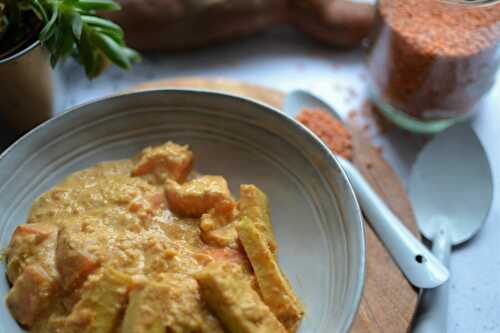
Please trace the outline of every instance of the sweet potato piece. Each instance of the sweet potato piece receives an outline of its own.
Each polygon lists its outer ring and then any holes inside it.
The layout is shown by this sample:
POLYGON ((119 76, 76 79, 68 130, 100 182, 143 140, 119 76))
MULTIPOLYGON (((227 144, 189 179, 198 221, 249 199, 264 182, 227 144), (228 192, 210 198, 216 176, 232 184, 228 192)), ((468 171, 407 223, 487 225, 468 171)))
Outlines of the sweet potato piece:
POLYGON ((175 214, 188 217, 198 217, 207 212, 212 208, 216 210, 218 214, 230 214, 236 206, 236 204, 231 196, 226 180, 220 176, 203 176, 180 185, 176 182, 171 180, 167 180, 165 190, 166 197, 170 208, 175 214))
POLYGON ((267 241, 262 233, 258 230, 253 222, 247 218, 243 218, 237 225, 237 229, 240 240, 253 268, 261 293, 263 299, 276 316, 289 331, 295 331, 304 313, 304 308, 293 291, 289 283, 281 271, 275 258, 268 246, 267 241))
POLYGON ((31 264, 36 264, 41 265, 46 272, 51 275, 55 275, 55 251, 58 231, 58 227, 52 224, 40 223, 33 223, 31 224, 24 224, 17 227, 13 235, 6 254, 7 260, 7 275, 11 283, 15 282, 17 278, 21 275, 25 267, 31 264))
POLYGON ((53 333, 54 331, 51 324, 49 320, 49 318, 39 318, 33 325, 30 329, 29 333, 53 333))
POLYGON ((34 264, 26 267, 16 280, 13 287, 7 295, 6 302, 13 316, 18 322, 27 327, 31 327, 39 315, 49 306, 51 299, 55 294, 57 290, 56 279, 50 275, 39 265, 34 264))
POLYGON ((60 275, 63 288, 68 289, 76 288, 84 282, 88 275, 100 267, 101 263, 107 255, 106 251, 108 250, 109 246, 107 242, 109 235, 109 230, 98 231, 104 227, 97 223, 88 225, 86 221, 74 221, 76 222, 66 224, 60 231, 57 244, 56 257, 56 265, 60 275))
POLYGON ((122 333, 158 333, 162 332, 183 333, 198 332, 202 333, 223 332, 222 328, 215 318, 211 318, 207 310, 202 307, 199 298, 196 282, 191 279, 182 279, 170 276, 160 282, 148 282, 141 288, 135 289, 131 294, 129 304, 126 311, 122 327, 122 333))
POLYGON ((198 263, 205 266, 215 261, 220 261, 228 263, 232 263, 238 265, 243 268, 245 272, 252 272, 252 268, 245 254, 241 251, 230 248, 224 247, 226 248, 211 248, 192 254, 198 263))
POLYGON ((209 306, 211 310, 215 312, 222 322, 226 329, 233 333, 286 333, 287 331, 270 310, 268 306, 264 304, 257 292, 252 287, 249 281, 244 278, 239 267, 235 265, 221 262, 215 262, 210 264, 202 271, 195 276, 199 284, 202 297, 209 306))
POLYGON ((105 268, 102 272, 91 276, 84 285, 82 291, 80 300, 76 303, 71 312, 68 316, 60 320, 56 324, 59 333, 108 333, 113 332, 117 323, 120 314, 126 303, 128 290, 132 283, 131 279, 126 275, 111 268, 105 268))
POLYGON ((266 194, 259 189, 254 185, 246 185, 244 184, 240 186, 240 199, 239 204, 240 214, 240 218, 244 218, 246 217, 253 221, 255 225, 266 237, 269 247, 274 254, 277 249, 277 245, 273 231, 270 212, 268 201, 266 194))
POLYGON ((233 249, 227 248, 217 248, 215 249, 210 249, 205 251, 205 254, 209 256, 213 261, 230 263, 237 264, 241 266, 248 265, 248 261, 245 255, 241 252, 233 249))
POLYGON ((157 179, 163 182, 168 178, 173 179, 178 182, 183 182, 191 171, 193 159, 193 155, 188 146, 181 146, 171 142, 168 142, 162 145, 154 147, 148 147, 143 150, 138 161, 132 171, 132 176, 140 176, 151 173, 155 175, 157 179))

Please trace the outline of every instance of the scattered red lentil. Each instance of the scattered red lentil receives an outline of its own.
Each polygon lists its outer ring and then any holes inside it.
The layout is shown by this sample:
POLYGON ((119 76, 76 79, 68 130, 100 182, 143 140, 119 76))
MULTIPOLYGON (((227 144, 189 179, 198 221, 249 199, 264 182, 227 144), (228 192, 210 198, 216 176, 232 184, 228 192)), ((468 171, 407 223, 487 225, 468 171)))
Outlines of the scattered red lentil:
POLYGON ((377 108, 371 101, 367 100, 363 102, 363 103, 360 109, 361 114, 363 115, 365 119, 374 129, 378 134, 384 134, 394 128, 394 124, 385 118, 377 111, 377 108))
POLYGON ((352 159, 352 139, 350 131, 343 125, 343 123, 335 118, 329 113, 323 110, 317 109, 304 109, 297 115, 296 119, 311 130, 315 134, 335 153, 347 159, 352 159))

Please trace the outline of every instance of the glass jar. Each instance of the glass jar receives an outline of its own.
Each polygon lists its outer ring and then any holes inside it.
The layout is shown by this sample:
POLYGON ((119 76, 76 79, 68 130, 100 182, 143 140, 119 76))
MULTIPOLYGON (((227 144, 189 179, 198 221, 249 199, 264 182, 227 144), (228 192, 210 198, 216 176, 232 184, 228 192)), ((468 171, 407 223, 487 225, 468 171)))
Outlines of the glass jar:
POLYGON ((370 93, 373 100, 383 114, 396 124, 411 131, 423 133, 437 133, 455 122, 468 118, 479 108, 481 99, 493 85, 500 60, 500 3, 487 6, 466 5, 438 0, 379 0, 377 4, 376 26, 370 42, 367 63, 370 76, 370 93))

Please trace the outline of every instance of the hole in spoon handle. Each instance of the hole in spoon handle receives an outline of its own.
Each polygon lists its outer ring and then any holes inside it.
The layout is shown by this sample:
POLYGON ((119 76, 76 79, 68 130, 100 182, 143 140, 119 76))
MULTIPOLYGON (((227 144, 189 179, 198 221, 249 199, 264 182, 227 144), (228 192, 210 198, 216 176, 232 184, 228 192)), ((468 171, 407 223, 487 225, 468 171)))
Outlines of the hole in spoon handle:
POLYGON ((425 257, 423 255, 419 254, 415 256, 415 261, 420 264, 425 263, 427 261, 425 257))

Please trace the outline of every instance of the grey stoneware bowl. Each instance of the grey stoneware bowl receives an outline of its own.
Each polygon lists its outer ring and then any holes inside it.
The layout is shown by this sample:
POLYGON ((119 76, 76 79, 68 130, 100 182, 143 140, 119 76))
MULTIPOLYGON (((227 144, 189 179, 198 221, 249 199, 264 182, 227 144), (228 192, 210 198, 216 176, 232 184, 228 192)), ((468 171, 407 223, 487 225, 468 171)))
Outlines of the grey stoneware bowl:
MULTIPOLYGON (((273 224, 279 245, 279 261, 306 308, 306 315, 298 332, 317 333, 348 332, 357 312, 362 294, 365 272, 365 252, 364 233, 361 214, 352 189, 336 159, 322 143, 304 127, 278 110, 248 99, 212 92, 184 90, 157 90, 115 96, 80 106, 46 122, 27 134, 0 156, 0 246, 6 247, 16 226, 25 222, 33 200, 69 174, 103 161, 127 158, 137 153, 145 146, 162 143, 168 140, 190 145, 195 155, 195 170, 204 173, 225 175, 235 194, 240 183, 253 183, 260 187, 269 195, 272 211, 273 224)), ((2 298, 0 309, 0 332, 23 332, 9 313, 4 300, 9 287, 2 264, 0 290, 2 298)))

